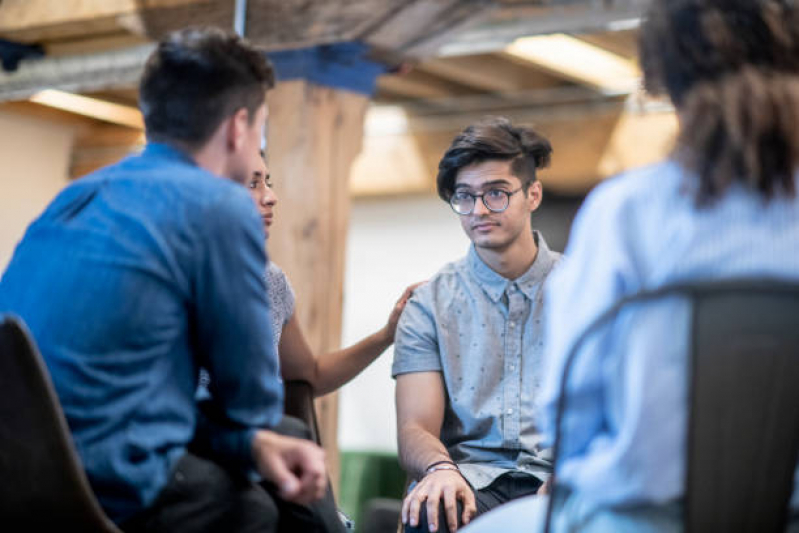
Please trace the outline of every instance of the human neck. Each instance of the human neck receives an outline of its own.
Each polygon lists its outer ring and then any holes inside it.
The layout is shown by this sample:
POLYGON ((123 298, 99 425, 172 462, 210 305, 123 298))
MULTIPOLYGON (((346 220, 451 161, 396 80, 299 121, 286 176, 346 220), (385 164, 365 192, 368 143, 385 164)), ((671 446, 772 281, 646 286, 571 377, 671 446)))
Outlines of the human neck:
POLYGON ((525 232, 506 247, 500 249, 475 247, 477 254, 486 265, 506 279, 515 280, 527 272, 537 258, 538 248, 532 230, 525 232))
POLYGON ((208 143, 203 146, 190 152, 189 153, 198 166, 218 176, 227 177, 227 154, 225 150, 221 150, 217 143, 208 143))

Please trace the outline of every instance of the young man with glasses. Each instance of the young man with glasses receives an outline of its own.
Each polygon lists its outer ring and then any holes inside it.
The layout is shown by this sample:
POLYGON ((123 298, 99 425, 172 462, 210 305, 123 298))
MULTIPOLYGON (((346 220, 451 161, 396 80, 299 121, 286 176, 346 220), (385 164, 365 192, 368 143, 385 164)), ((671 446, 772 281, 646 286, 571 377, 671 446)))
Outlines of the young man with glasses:
POLYGON ((474 517, 508 501, 537 492, 551 469, 548 454, 540 447, 534 403, 541 380, 542 283, 560 258, 531 226, 531 214, 541 203, 543 189, 535 174, 549 163, 551 147, 547 140, 530 129, 516 127, 504 118, 491 118, 470 126, 457 136, 439 164, 437 181, 439 196, 449 203, 473 244, 465 258, 449 264, 415 292, 406 307, 397 330, 393 374, 397 381, 398 438, 402 465, 415 481, 403 503, 402 518, 406 531, 454 531, 474 517))

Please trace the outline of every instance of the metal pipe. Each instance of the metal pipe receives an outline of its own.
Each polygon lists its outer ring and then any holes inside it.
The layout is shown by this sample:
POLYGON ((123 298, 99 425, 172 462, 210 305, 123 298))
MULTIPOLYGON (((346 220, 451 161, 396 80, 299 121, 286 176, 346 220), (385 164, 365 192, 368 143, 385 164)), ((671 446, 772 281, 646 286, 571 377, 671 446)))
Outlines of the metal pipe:
POLYGON ((247 8, 248 0, 235 0, 234 23, 234 30, 239 36, 244 37, 246 32, 247 8))
POLYGON ((155 44, 146 44, 125 49, 73 56, 57 57, 47 57, 37 60, 23 60, 16 71, 9 73, 0 72, 0 101, 17 100, 25 99, 44 89, 56 89, 72 92, 92 92, 118 87, 133 87, 137 84, 147 58, 155 48, 155 44))

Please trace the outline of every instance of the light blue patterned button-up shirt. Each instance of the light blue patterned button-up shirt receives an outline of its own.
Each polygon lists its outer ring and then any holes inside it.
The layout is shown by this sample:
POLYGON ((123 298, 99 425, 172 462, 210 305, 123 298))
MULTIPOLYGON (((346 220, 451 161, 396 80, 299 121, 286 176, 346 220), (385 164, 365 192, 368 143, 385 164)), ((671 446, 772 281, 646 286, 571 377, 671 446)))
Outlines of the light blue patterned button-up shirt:
MULTIPOLYGON (((774 200, 770 203, 736 185, 717 203, 697 210, 690 185, 680 166, 669 161, 611 179, 592 192, 576 218, 563 263, 548 280, 546 296, 547 378, 542 392, 544 432, 550 443, 554 432, 555 401, 560 392, 558 382, 567 352, 585 327, 621 297, 680 281, 754 276, 799 280, 799 198, 774 200)), ((677 296, 658 301, 631 305, 622 311, 615 323, 588 340, 579 352, 568 381, 568 407, 564 421, 564 439, 559 479, 587 509, 641 503, 661 504, 679 498, 683 492, 686 415, 686 357, 690 318, 689 304, 677 296)))
POLYGON ((480 259, 473 246, 462 260, 448 264, 426 284, 418 288, 404 310, 396 333, 393 375, 415 372, 442 372, 448 399, 440 439, 467 479, 477 490, 487 486, 498 476, 510 470, 521 469, 544 479, 551 468, 547 451, 540 447, 539 420, 535 399, 541 386, 543 283, 561 255, 550 251, 542 236, 536 233, 539 250, 534 262, 525 274, 515 280, 508 280, 492 270, 480 259))

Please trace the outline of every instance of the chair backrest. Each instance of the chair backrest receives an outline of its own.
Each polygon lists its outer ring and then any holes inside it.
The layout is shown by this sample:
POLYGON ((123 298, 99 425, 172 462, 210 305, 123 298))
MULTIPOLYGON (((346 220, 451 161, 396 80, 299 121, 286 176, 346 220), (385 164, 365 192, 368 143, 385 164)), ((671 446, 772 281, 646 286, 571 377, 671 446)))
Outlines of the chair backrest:
MULTIPOLYGON (((729 280, 716 282, 685 283, 643 292, 621 299, 584 330, 567 355, 560 390, 567 391, 565 384, 574 359, 585 340, 615 319, 621 309, 631 304, 677 295, 687 297, 692 305, 692 316, 689 388, 689 404, 684 523, 686 532, 770 533, 785 531, 799 449, 799 284, 757 280, 729 280)), ((563 413, 567 407, 567 396, 562 392, 557 408, 554 456, 556 481, 563 413)), ((546 531, 550 529, 553 497, 550 505, 546 531)))
POLYGON ((3 531, 35 531, 47 529, 67 531, 90 531, 114 533, 120 532, 105 515, 95 498, 74 448, 69 431, 44 363, 28 333, 18 320, 10 317, 0 317, 0 519, 3 531))
POLYGON ((770 286, 730 286, 720 290, 701 290, 693 293, 693 321, 690 414, 688 436, 685 523, 687 532, 723 531, 728 532, 781 532, 785 530, 799 447, 799 287, 770 286))

